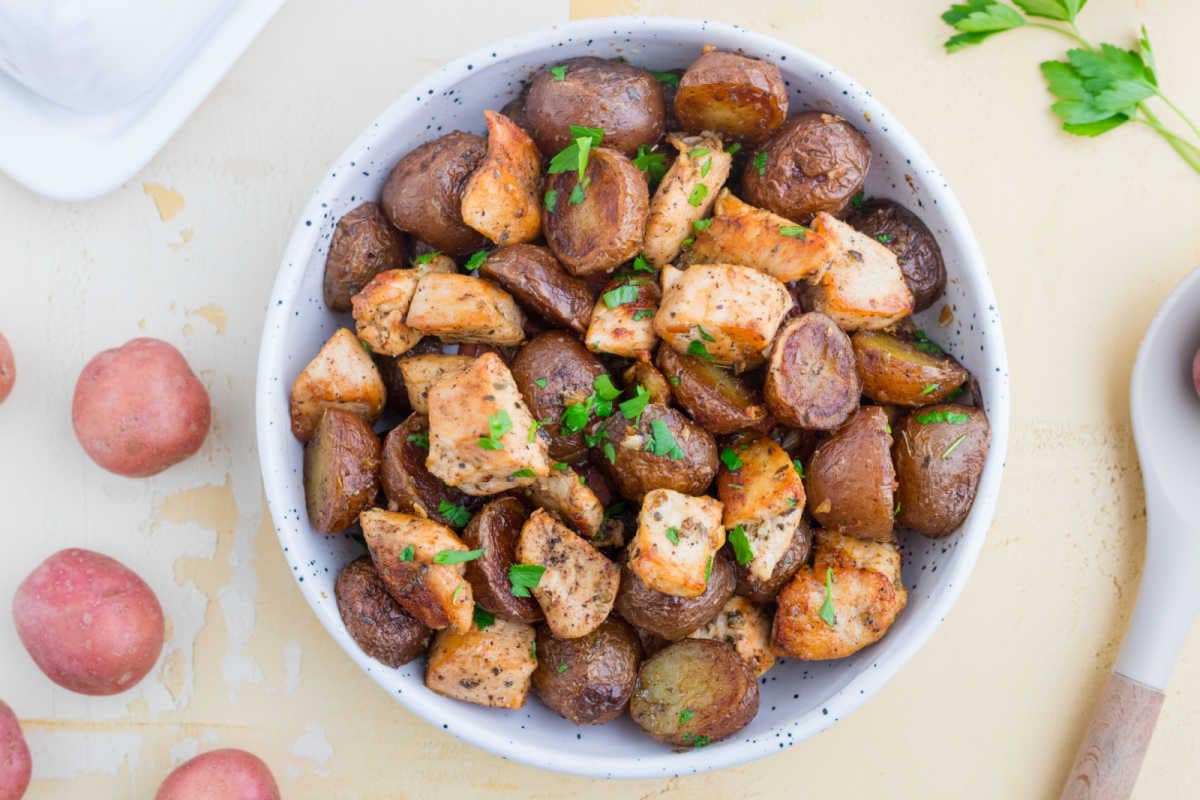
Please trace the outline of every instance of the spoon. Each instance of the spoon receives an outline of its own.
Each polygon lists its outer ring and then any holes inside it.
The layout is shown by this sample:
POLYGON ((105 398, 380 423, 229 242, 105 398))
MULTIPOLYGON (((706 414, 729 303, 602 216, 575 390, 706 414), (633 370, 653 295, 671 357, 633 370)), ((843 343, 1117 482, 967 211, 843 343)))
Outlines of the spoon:
POLYGON ((1140 345, 1131 380, 1131 418, 1144 483, 1147 512, 1147 538, 1143 573, 1136 606, 1118 659, 1079 747, 1060 800, 1113 800, 1130 797, 1157 719, 1172 668, 1200 606, 1200 397, 1193 373, 1200 341, 1200 268, 1187 276, 1162 304, 1140 345))

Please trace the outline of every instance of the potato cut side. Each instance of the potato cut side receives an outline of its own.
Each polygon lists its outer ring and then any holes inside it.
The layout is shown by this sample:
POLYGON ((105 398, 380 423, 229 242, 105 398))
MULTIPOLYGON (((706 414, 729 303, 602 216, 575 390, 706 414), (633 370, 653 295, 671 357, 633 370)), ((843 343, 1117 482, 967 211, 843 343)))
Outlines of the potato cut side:
POLYGON ((586 635, 601 625, 612 609, 619 585, 620 569, 585 540, 558 522, 546 512, 539 509, 533 513, 523 527, 517 546, 517 558, 520 563, 541 566, 546 568, 538 583, 531 591, 544 613, 551 632, 558 638, 576 638, 586 635))
POLYGON ((356 294, 351 298, 352 310, 358 336, 373 352, 385 355, 398 356, 408 351, 420 341, 424 334, 404 324, 405 320, 419 277, 413 270, 397 269, 377 274, 356 294))
POLYGON ((754 603, 740 596, 734 596, 728 601, 716 618, 691 634, 689 638, 706 639, 724 642, 732 646, 754 671, 756 676, 761 676, 774 666, 776 659, 771 646, 772 617, 766 607, 754 603))
POLYGON ((679 254, 685 240, 694 235, 694 223, 706 217, 731 172, 732 156, 726 152, 719 136, 707 133, 697 136, 669 135, 667 139, 679 152, 650 201, 650 211, 641 253, 651 265, 659 268, 673 261, 679 254))
POLYGON ((409 327, 449 342, 471 342, 501 345, 516 345, 524 340, 524 316, 512 296, 491 282, 481 278, 460 274, 430 273, 420 278, 405 321, 409 327))
POLYGON ((429 391, 429 453, 426 464, 429 471, 446 483, 472 495, 487 495, 532 484, 535 479, 549 475, 550 465, 546 445, 541 437, 531 434, 534 421, 518 390, 512 375, 499 356, 490 352, 478 357, 465 370, 444 376, 429 391))
POLYGON ((483 631, 474 626, 462 632, 442 631, 435 638, 429 652, 425 681, 426 686, 433 691, 448 697, 490 707, 515 709, 522 707, 528 694, 532 675, 537 665, 534 649, 535 631, 531 625, 498 618, 483 631))
POLYGON ((458 272, 458 268, 454 259, 446 255, 437 252, 425 254, 412 262, 411 272, 419 278, 424 275, 434 273, 453 274, 458 272))
POLYGON ((488 143, 485 157, 467 182, 462 198, 461 213, 464 222, 497 244, 512 244, 532 241, 541 234, 541 155, 529 135, 504 114, 485 109, 484 114, 488 129, 488 143))
POLYGON ((536 479, 525 491, 530 502, 549 512, 570 528, 586 539, 593 540, 602 532, 604 509, 594 492, 584 483, 573 469, 567 467, 563 469, 553 469, 548 476, 536 479))
POLYGON ((668 266, 662 270, 663 298, 654 320, 654 329, 665 342, 677 351, 738 368, 752 367, 762 362, 776 332, 794 301, 783 284, 771 277, 748 267, 727 264, 694 266, 684 271, 668 266))
POLYGON ((446 376, 460 372, 468 367, 473 361, 475 357, 455 354, 430 353, 430 354, 411 355, 398 361, 397 366, 401 373, 410 404, 415 413, 428 415, 428 394, 433 385, 446 376))
POLYGON ((306 442, 311 438, 322 415, 326 408, 341 408, 354 414, 370 424, 381 414, 386 398, 386 390, 381 376, 370 355, 351 331, 342 327, 324 344, 317 355, 296 378, 291 389, 290 412, 292 431, 301 441, 306 442))
POLYGON ((725 531, 721 524, 722 504, 709 496, 694 497, 667 489, 657 489, 646 493, 638 521, 638 529, 628 548, 628 567, 651 589, 678 597, 697 597, 703 594, 707 586, 713 558, 725 541, 725 531))
POLYGON ((814 310, 826 314, 844 330, 879 329, 889 327, 914 311, 914 298, 905 281, 896 256, 886 246, 826 213, 822 212, 816 215, 813 227, 819 236, 827 239, 836 252, 808 295, 814 310))
POLYGON ((653 321, 661 296, 660 288, 651 277, 642 275, 613 281, 607 285, 595 304, 585 338, 585 344, 592 352, 607 353, 629 358, 637 358, 652 352, 658 340, 653 321))
POLYGON ((929 342, 919 342, 880 331, 863 330, 855 333, 851 339, 858 373, 862 383, 863 394, 877 402, 915 407, 932 405, 943 402, 968 380, 969 374, 953 358, 941 352, 929 342))
POLYGON ((805 495, 803 482, 789 455, 779 444, 765 436, 732 444, 729 448, 736 460, 728 456, 718 475, 718 495, 724 507, 723 523, 726 528, 763 521, 798 509, 804 511, 805 495), (737 469, 731 469, 729 464, 741 462, 737 469))

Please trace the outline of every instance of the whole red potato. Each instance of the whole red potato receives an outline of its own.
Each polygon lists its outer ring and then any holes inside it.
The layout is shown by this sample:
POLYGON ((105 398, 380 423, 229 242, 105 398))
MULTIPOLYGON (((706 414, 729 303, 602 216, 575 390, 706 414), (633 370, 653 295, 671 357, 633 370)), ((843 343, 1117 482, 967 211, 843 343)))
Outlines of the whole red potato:
POLYGON ((151 588, 135 573, 113 558, 92 551, 75 548, 59 551, 42 562, 18 587, 13 600, 13 617, 20 640, 41 670, 54 682, 70 690, 88 695, 112 695, 136 685, 155 665, 164 643, 164 617, 158 600, 151 588))
POLYGON ((31 761, 30 752, 16 716, 12 709, 4 702, 0 700, 0 800, 20 800, 29 784, 31 776, 31 761))
POLYGON ((1193 380, 1195 388, 1198 394, 1200 394, 1200 351, 1199 349, 1193 359, 1192 370, 1193 380))
POLYGON ((100 352, 83 369, 76 384, 72 412, 73 425, 78 439, 89 456, 102 468, 130 478, 151 476, 193 455, 203 443, 211 424, 211 412, 208 394, 180 352, 170 344, 153 338, 137 338, 120 347, 100 352))
POLYGON ((222 749, 200 754, 176 768, 161 785, 154 800, 281 800, 280 792, 270 770, 262 760, 250 753, 236 749, 222 749))
MULTIPOLYGON (((3 403, 10 393, 14 385, 16 376, 13 352, 5 336, 0 332, 0 403, 3 403)), ((0 800, 4 800, 1 795, 0 800)))

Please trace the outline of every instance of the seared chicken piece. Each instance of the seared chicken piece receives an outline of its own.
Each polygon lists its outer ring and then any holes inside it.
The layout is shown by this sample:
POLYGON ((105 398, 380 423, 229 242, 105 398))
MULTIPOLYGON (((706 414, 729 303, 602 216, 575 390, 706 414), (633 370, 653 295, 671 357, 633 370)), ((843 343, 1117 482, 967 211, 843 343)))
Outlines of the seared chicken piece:
POLYGON ((793 303, 791 296, 783 284, 771 277, 748 267, 732 265, 697 265, 683 271, 667 266, 662 270, 663 298, 654 320, 654 330, 669 345, 677 351, 741 369, 758 365, 764 360, 775 333, 793 303))
POLYGON ((537 663, 534 651, 535 629, 528 624, 496 618, 494 622, 481 630, 474 626, 463 632, 443 631, 437 634, 429 651, 425 683, 428 688, 445 696, 490 707, 513 709, 523 707, 537 663))
POLYGON ((295 436, 306 443, 312 436, 325 409, 331 407, 340 408, 353 413, 370 424, 381 414, 386 398, 386 390, 381 376, 369 353, 349 329, 342 328, 335 332, 323 346, 315 358, 302 370, 293 383, 290 401, 291 428, 295 436))
POLYGON ((545 442, 542 438, 531 434, 534 422, 509 370, 497 354, 489 352, 476 358, 464 370, 447 375, 433 385, 428 394, 429 438, 430 446, 426 464, 431 473, 446 483, 472 495, 488 495, 527 485, 549 474, 550 464, 545 442))
POLYGON ((805 494, 803 482, 787 452, 778 443, 765 436, 747 441, 743 440, 729 447, 738 461, 726 461, 718 474, 717 493, 724 507, 723 525, 728 529, 745 523, 760 522, 797 509, 804 510, 805 494), (741 464, 737 469, 730 469, 730 462, 741 464))
POLYGON ((733 596, 725 605, 715 619, 690 634, 689 638, 709 639, 729 643, 749 663, 757 676, 761 676, 774 666, 776 658, 771 648, 771 616, 767 608, 740 596, 733 596))
POLYGON ((351 298, 352 310, 358 336, 376 353, 393 356, 401 355, 416 345, 424 337, 422 333, 406 325, 404 321, 417 286, 418 276, 414 270, 397 269, 379 273, 351 298))
POLYGON ((535 480, 525 491, 530 502, 549 512, 584 538, 593 540, 602 532, 604 509, 594 492, 580 480, 580 476, 570 466, 563 469, 552 469, 548 476, 535 480))
POLYGON ((607 353, 632 358, 652 352, 657 341, 653 326, 654 315, 661 297, 658 285, 650 275, 637 274, 631 277, 616 279, 607 286, 596 302, 585 338, 585 344, 592 352, 607 353))
POLYGON ((628 568, 650 588, 663 593, 680 597, 696 597, 705 593, 713 559, 726 540, 725 531, 721 524, 722 507, 719 501, 708 496, 694 497, 667 489, 655 489, 645 495, 638 520, 638 529, 628 548, 628 568))
POLYGON ((675 260, 687 238, 693 236, 694 223, 707 215, 729 175, 732 159, 718 136, 707 132, 698 136, 669 135, 667 139, 679 152, 651 199, 649 216, 641 253, 651 265, 659 268, 675 260))
POLYGON ((486 109, 484 113, 488 129, 488 143, 486 155, 467 182, 462 195, 461 214, 465 223, 500 245, 527 242, 537 239, 541 232, 541 155, 530 136, 505 115, 486 109))
POLYGON ((486 279, 460 274, 430 273, 420 278, 405 321, 408 326, 427 334, 435 335, 446 342, 474 342, 501 345, 515 345, 524 340, 524 317, 512 296, 486 279))
POLYGON ((412 355, 398 361, 397 366, 401 372, 410 405, 414 412, 428 415, 428 394, 431 387, 446 375, 460 372, 468 367, 474 360, 473 356, 431 353, 430 354, 412 355))
POLYGON ((882 638, 906 604, 907 594, 901 580, 901 554, 895 544, 863 540, 828 531, 817 531, 815 539, 815 556, 813 566, 804 566, 780 593, 773 631, 773 645, 777 654, 804 660, 822 660, 847 657, 882 638))
POLYGON ((822 211, 814 220, 814 229, 832 251, 827 267, 808 293, 813 310, 829 315, 844 331, 888 328, 914 311, 914 298, 904 279, 896 255, 881 243, 822 211))
POLYGON ((753 576, 763 582, 769 581, 779 561, 789 553, 794 538, 799 532, 803 523, 803 509, 801 507, 763 520, 740 523, 753 557, 745 567, 753 576))
POLYGON ((533 513, 523 527, 517 544, 516 555, 519 563, 546 567, 540 579, 531 592, 546 616, 547 625, 555 637, 567 639, 585 636, 601 625, 610 613, 616 598, 621 569, 585 540, 558 522, 544 510, 538 509, 533 513))

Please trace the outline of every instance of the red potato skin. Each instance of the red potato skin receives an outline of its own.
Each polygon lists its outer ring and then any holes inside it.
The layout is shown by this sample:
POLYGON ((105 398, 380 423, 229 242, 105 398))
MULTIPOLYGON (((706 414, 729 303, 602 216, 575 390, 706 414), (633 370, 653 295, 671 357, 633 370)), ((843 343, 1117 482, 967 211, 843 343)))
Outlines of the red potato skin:
MULTIPOLYGON (((8 341, 4 335, 0 332, 0 403, 4 402, 10 394, 15 383, 16 375, 14 355, 8 341)), ((4 800, 1 796, 0 800, 4 800)))
POLYGON ((134 572, 110 557, 88 550, 73 548, 57 552, 39 565, 18 587, 13 600, 13 617, 19 638, 39 668, 56 684, 81 694, 101 696, 122 693, 137 684, 155 665, 164 644, 164 617, 159 601, 151 588, 134 572))
POLYGON ((100 352, 84 367, 76 383, 72 411, 72 421, 78 441, 95 463, 113 473, 128 477, 150 477, 193 455, 203 444, 211 424, 211 408, 207 392, 179 351, 167 342, 151 338, 136 338, 121 347, 100 352))
POLYGON ((160 786, 154 800, 281 800, 281 793, 271 771, 263 761, 253 754, 237 749, 221 749, 200 754, 176 768, 160 786))
POLYGON ((0 800, 19 800, 24 794, 30 781, 32 763, 29 749, 15 713, 5 702, 0 701, 0 800))
MULTIPOLYGON (((1200 394, 1200 351, 1197 352, 1193 360, 1192 369, 1193 380, 1195 388, 1198 394, 1200 394)), ((2 395, 2 387, 0 387, 0 395, 2 395)))

